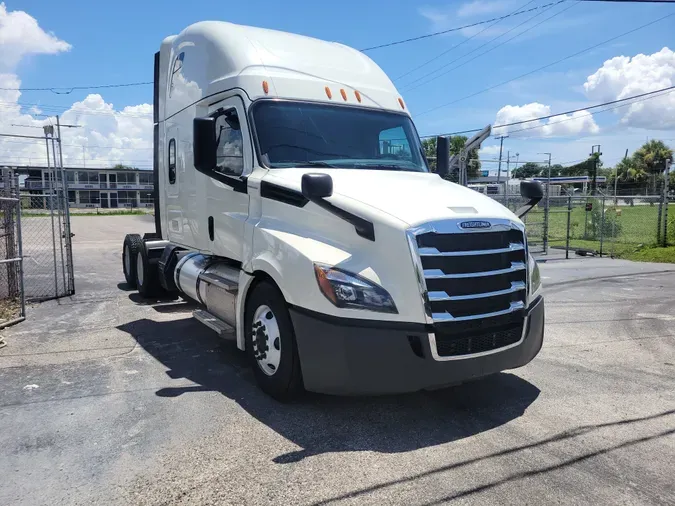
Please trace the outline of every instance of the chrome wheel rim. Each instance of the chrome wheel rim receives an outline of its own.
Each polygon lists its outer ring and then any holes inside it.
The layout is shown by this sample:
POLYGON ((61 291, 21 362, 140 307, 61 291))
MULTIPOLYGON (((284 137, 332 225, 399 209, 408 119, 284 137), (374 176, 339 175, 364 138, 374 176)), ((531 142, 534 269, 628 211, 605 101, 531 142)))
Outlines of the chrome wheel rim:
POLYGON ((139 285, 143 285, 144 276, 143 267, 143 262, 142 255, 138 252, 136 261, 137 267, 137 281, 139 285))
POLYGON ((281 339, 278 321, 272 310, 267 305, 261 305, 256 310, 253 317, 252 330, 252 343, 254 356, 259 367, 266 375, 271 376, 275 374, 279 368, 281 356, 281 339))

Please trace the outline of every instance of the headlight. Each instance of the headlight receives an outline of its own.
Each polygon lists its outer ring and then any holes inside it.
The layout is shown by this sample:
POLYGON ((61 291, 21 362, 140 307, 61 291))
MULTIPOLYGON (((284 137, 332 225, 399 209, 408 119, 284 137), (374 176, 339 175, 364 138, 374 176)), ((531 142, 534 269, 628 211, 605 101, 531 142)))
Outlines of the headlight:
POLYGON ((359 309, 390 313, 398 313, 392 298, 386 290, 358 275, 320 264, 313 264, 319 288, 326 298, 337 307, 359 309))
POLYGON ((538 265, 535 259, 529 254, 528 264, 529 270, 529 282, 530 286, 529 288, 528 305, 538 297, 541 291, 542 284, 541 283, 541 277, 538 265))

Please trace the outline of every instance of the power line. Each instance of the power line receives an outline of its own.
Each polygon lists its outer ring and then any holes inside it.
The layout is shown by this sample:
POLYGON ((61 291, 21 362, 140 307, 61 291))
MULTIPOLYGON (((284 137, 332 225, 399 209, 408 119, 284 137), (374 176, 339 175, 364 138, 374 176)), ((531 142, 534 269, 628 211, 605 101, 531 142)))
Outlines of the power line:
MULTIPOLYGON (((530 127, 526 127, 515 130, 509 131, 509 135, 515 133, 539 128, 543 128, 547 126, 551 126, 570 121, 579 119, 579 117, 571 117, 559 121, 551 122, 547 124, 541 125, 535 125, 530 127)), ((605 112, 623 107, 629 106, 635 103, 657 97, 652 96, 648 96, 640 100, 636 100, 632 102, 617 105, 598 111, 588 114, 593 115, 605 112)), ((661 96, 669 93, 673 90, 671 90, 656 96, 661 96)))
POLYGON ((579 0, 586 2, 602 2, 623 3, 675 3, 675 0, 579 0))
POLYGON ((104 89, 130 87, 154 84, 151 80, 146 82, 135 82, 129 83, 109 84, 85 86, 61 87, 24 88, 12 88, 0 87, 0 91, 19 91, 23 92, 30 91, 48 91, 60 95, 65 95, 70 94, 74 91, 81 90, 104 89))
MULTIPOLYGON (((457 44, 442 52, 433 58, 401 75, 394 79, 396 81, 422 68, 452 51, 457 48, 468 42, 479 35, 485 32, 485 31, 499 23, 502 20, 498 20, 491 24, 490 24, 483 29, 477 32, 473 35, 465 39, 461 42, 457 44)), ((531 0, 526 4, 525 4, 518 9, 517 10, 521 9, 537 0, 531 0)))
MULTIPOLYGON (((592 105, 586 107, 548 115, 509 123, 494 125, 492 130, 534 122, 548 119, 560 116, 567 115, 620 103, 627 102, 633 100, 637 102, 642 101, 634 99, 646 99, 664 95, 675 90, 675 85, 656 90, 615 100, 592 105)), ((482 128, 471 129, 455 132, 440 134, 436 134, 421 136, 422 139, 440 136, 448 136, 479 132, 482 128)), ((613 109, 609 108, 605 110, 588 113, 592 115, 613 109)), ((537 129, 548 125, 537 125, 537 129)), ((560 123, 564 121, 560 121, 552 124, 560 123)), ((577 118, 569 118, 572 119, 579 119, 577 118)))
MULTIPOLYGON (((108 149, 131 150, 149 150, 154 149, 151 147, 125 147, 111 146, 99 145, 77 144, 72 144, 64 143, 61 145, 71 147, 101 149, 108 149)), ((31 145, 35 145, 35 142, 11 141, 0 141, 0 147, 5 144, 16 144, 31 145)), ((41 140, 45 140, 42 136, 41 140)))
MULTIPOLYGON (((153 117, 151 113, 144 114, 128 113, 121 111, 94 111, 90 110, 84 111, 77 109, 71 109, 73 106, 61 106, 45 104, 39 104, 19 102, 6 102, 0 101, 0 108, 10 109, 17 105, 22 108, 25 107, 36 107, 49 112, 56 114, 62 114, 66 112, 88 116, 115 116, 119 115, 123 117, 138 118, 148 118, 153 117)), ((49 116, 49 115, 30 113, 35 116, 49 116)))
MULTIPOLYGON (((425 82, 423 82, 404 91, 409 92, 429 83, 463 66, 509 42, 529 31, 570 9, 578 4, 579 0, 545 19, 540 21, 507 39, 466 61, 444 72, 433 77, 425 82)), ((461 57, 454 60, 432 72, 410 83, 413 84, 461 59, 465 56, 467 56, 491 43, 548 11, 554 7, 551 7, 536 14, 530 18, 478 47, 461 57)))
POLYGON ((532 74, 550 67, 577 56, 620 38, 652 25, 675 15, 675 12, 667 15, 642 25, 638 27, 608 39, 589 47, 526 73, 476 92, 458 99, 422 112, 416 115, 419 116, 424 115, 439 109, 449 106, 466 99, 473 97, 532 74))
POLYGON ((415 41, 433 37, 444 34, 453 32, 480 25, 502 20, 511 17, 527 13, 532 11, 561 3, 568 0, 558 0, 558 1, 524 10, 515 12, 502 16, 461 26, 424 35, 396 41, 361 49, 360 51, 364 52, 402 44, 415 41))

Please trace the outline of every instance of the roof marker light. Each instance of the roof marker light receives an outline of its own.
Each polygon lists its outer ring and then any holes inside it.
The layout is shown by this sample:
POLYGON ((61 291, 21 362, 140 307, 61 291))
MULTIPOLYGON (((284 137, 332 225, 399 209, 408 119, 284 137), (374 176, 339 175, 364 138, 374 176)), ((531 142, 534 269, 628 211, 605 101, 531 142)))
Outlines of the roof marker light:
POLYGON ((359 91, 355 90, 354 93, 358 102, 361 103, 362 99, 361 100, 361 95, 359 91))
POLYGON ((405 110, 405 106, 403 101, 402 98, 398 98, 398 101, 402 109, 405 110))
POLYGON ((332 99, 332 93, 329 87, 327 86, 326 85, 325 90, 326 94, 329 99, 332 99))
POLYGON ((346 101, 347 99, 347 95, 344 89, 340 89, 340 92, 343 99, 344 100, 346 101))
POLYGON ((267 81, 263 80, 262 83, 263 90, 265 94, 268 94, 269 92, 269 86, 267 81))

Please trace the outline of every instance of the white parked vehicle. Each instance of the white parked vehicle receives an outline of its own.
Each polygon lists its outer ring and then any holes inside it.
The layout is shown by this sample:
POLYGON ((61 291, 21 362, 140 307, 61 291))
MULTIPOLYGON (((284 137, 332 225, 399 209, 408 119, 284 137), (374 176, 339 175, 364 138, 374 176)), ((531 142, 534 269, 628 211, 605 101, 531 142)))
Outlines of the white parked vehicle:
MULTIPOLYGON (((199 22, 164 40, 155 58, 155 126, 156 234, 126 236, 123 249, 123 267, 127 282, 149 297, 164 292, 184 295, 203 306, 193 316, 223 336, 235 338, 237 347, 248 354, 261 389, 277 398, 288 398, 302 389, 333 394, 383 394, 445 386, 524 365, 533 359, 543 345, 544 309, 538 269, 527 248, 524 226, 518 217, 493 200, 430 172, 406 104, 384 72, 367 55, 343 45, 276 31, 218 22, 199 22)), ((523 183, 522 192, 534 206, 543 194, 538 182, 523 183)), ((447 171, 447 139, 439 138, 439 172, 447 171)))

